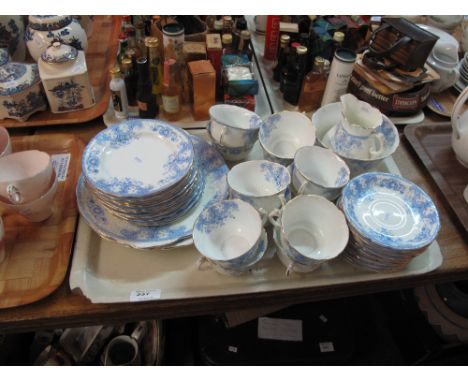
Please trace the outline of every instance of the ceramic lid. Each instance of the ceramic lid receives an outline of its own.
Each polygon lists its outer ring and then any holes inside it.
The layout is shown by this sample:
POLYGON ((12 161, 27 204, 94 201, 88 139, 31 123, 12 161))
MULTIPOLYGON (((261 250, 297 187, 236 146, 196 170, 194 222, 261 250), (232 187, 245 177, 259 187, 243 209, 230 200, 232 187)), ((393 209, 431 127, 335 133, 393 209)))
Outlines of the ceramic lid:
POLYGON ((72 21, 72 17, 68 15, 30 15, 28 19, 29 19, 29 27, 35 30, 46 31, 55 30, 60 29, 68 25, 72 21))
POLYGON ((6 48, 1 48, 0 51, 0 66, 5 64, 9 62, 9 56, 8 49, 6 48))
POLYGON ((41 59, 48 63, 64 63, 72 61, 76 59, 78 54, 77 49, 71 46, 62 43, 58 41, 54 41, 41 55, 41 59))
POLYGON ((11 63, 6 63, 0 67, 0 96, 11 96, 31 87, 40 81, 39 73, 37 64, 11 63))

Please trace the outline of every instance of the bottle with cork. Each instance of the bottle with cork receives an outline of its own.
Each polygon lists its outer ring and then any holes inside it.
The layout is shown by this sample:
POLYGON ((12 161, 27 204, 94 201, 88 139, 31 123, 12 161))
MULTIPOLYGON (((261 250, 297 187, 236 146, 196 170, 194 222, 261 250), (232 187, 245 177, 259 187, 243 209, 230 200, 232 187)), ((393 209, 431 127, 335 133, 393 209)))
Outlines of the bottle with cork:
POLYGON ((144 41, 146 49, 146 55, 148 59, 150 76, 152 85, 152 93, 158 98, 161 96, 163 75, 162 62, 159 52, 159 39, 156 37, 146 37, 144 41))
POLYGON ((122 76, 125 83, 128 102, 129 106, 137 106, 137 91, 138 75, 134 67, 130 58, 124 58, 121 63, 120 67, 122 76))
POLYGON ((283 99, 293 105, 297 105, 298 103, 306 68, 307 54, 307 47, 300 45, 296 48, 296 62, 284 84, 283 99))
POLYGON ((141 58, 137 60, 138 76, 137 97, 137 101, 139 112, 139 117, 144 118, 151 119, 156 117, 159 111, 159 107, 157 103, 156 96, 152 92, 152 85, 149 73, 147 58, 141 58))
POLYGON ((165 60, 164 65, 164 76, 162 94, 162 100, 165 118, 170 121, 175 121, 180 119, 181 107, 181 88, 180 84, 178 80, 178 66, 175 59, 170 58, 165 60))
POLYGON ((128 116, 128 103, 126 89, 124 81, 122 78, 120 69, 117 65, 114 68, 110 69, 111 79, 109 86, 111 91, 112 104, 115 116, 120 120, 126 119, 128 116))
POLYGON ((273 70, 273 79, 276 81, 280 81, 280 77, 282 68, 286 65, 287 59, 289 52, 290 36, 286 34, 282 34, 280 38, 280 40, 281 46, 276 65, 273 70))

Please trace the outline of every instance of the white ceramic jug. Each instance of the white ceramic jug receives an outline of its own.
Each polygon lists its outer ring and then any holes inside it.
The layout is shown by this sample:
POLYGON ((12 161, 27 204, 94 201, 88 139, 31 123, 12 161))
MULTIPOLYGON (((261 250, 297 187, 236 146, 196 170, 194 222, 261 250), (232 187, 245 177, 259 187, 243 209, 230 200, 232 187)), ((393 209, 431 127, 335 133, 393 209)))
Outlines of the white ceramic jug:
POLYGON ((463 108, 468 99, 468 88, 467 86, 460 95, 456 101, 454 105, 451 117, 452 129, 452 146, 457 158, 462 165, 468 168, 468 110, 462 113, 463 108))

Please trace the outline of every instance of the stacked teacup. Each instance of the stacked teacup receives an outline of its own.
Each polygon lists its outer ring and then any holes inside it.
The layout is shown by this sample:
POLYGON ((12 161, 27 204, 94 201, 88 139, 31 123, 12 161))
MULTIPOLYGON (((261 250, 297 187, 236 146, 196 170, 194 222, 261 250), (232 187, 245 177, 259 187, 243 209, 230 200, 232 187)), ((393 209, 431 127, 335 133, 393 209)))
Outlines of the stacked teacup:
POLYGON ((193 238, 195 246, 202 256, 202 261, 208 263, 213 266, 215 270, 223 274, 238 275, 248 271, 261 259, 265 252, 268 244, 266 232, 263 227, 264 222, 257 210, 247 203, 239 199, 232 199, 212 204, 202 211, 195 223, 193 231, 193 238))
POLYGON ((292 272, 305 273, 313 271, 326 262, 336 258, 345 248, 348 242, 349 233, 344 215, 333 203, 321 196, 315 195, 299 195, 290 201, 283 207, 270 213, 269 218, 274 227, 274 239, 278 249, 277 253, 279 258, 287 270, 287 276, 292 272))
POLYGON ((257 139, 259 130, 263 123, 262 119, 255 113, 243 108, 237 106, 220 104, 213 106, 209 109, 210 120, 207 126, 207 130, 212 142, 215 147, 223 156, 227 161, 239 161, 246 158, 250 152, 257 139))
POLYGON ((42 221, 48 218, 52 213, 52 202, 55 196, 57 189, 57 179, 49 154, 36 150, 28 150, 7 155, 0 158, 0 206, 3 210, 19 213, 31 221, 36 222, 42 221))

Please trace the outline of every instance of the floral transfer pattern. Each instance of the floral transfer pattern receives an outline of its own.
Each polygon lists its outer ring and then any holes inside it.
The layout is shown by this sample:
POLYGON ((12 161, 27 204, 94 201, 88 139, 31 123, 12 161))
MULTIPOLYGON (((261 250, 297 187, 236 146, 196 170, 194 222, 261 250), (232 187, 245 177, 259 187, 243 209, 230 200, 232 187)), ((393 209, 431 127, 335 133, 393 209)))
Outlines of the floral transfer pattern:
POLYGON ((238 203, 234 201, 227 200, 211 206, 204 210, 200 215, 197 220, 195 224, 195 228, 196 230, 204 233, 209 234, 213 231, 226 225, 227 221, 231 220, 235 220, 235 212, 239 212, 239 207, 238 203))

